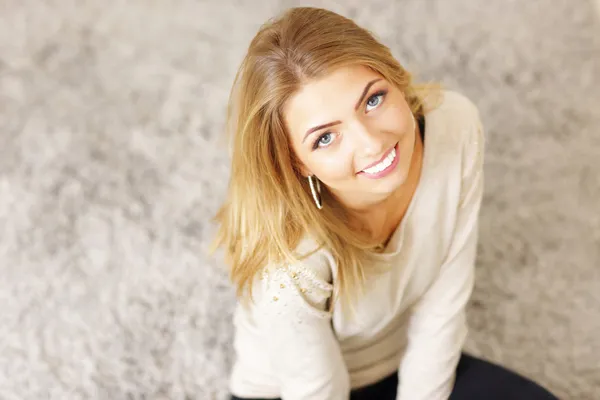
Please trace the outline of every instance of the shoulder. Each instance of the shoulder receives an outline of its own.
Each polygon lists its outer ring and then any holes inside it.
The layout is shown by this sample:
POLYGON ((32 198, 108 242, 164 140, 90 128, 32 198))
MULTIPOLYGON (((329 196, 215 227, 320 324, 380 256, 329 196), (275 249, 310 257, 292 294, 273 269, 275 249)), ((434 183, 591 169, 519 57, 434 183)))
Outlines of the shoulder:
POLYGON ((445 115, 459 121, 461 120, 466 121, 475 118, 479 118, 479 112, 477 107, 472 100, 463 94, 452 90, 444 90, 441 94, 441 98, 438 105, 434 110, 445 115))
POLYGON ((484 133, 479 111, 474 102, 463 94, 456 91, 448 90, 443 90, 437 106, 426 115, 427 126, 426 127, 426 134, 439 138, 439 142, 444 151, 451 150, 457 151, 461 153, 468 153, 467 156, 471 156, 483 149, 484 141, 484 133))
POLYGON ((443 177, 448 182, 456 182, 452 190, 458 190, 483 182, 478 178, 482 176, 484 160, 485 138, 479 111, 474 102, 461 93, 447 90, 442 92, 436 107, 425 114, 426 121, 425 132, 425 152, 432 174, 438 178, 443 177))
POLYGON ((316 242, 306 235, 298 244, 294 250, 294 254, 299 258, 293 262, 285 262, 271 263, 266 266, 263 271, 263 276, 268 276, 275 271, 280 271, 284 269, 297 275, 301 275, 313 280, 331 283, 333 279, 332 268, 333 259, 329 251, 324 248, 319 246, 316 242))
POLYGON ((300 313, 305 313, 314 317, 329 317, 327 310, 328 301, 333 292, 332 258, 329 252, 322 248, 318 248, 312 240, 303 239, 294 251, 300 256, 296 262, 280 262, 267 264, 261 273, 259 282, 255 287, 255 297, 256 303, 263 311, 273 313, 287 313, 293 310, 300 313))

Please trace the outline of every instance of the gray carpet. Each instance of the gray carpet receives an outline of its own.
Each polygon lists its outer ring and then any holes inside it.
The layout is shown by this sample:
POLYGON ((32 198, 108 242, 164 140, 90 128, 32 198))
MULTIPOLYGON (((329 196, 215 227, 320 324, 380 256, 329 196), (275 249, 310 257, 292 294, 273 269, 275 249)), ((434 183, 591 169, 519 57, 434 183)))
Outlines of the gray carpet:
MULTIPOLYGON (((215 230, 208 220, 224 197, 228 174, 227 155, 221 140, 225 104, 234 72, 253 33, 267 17, 299 1, 73 1, 0 0, 0 305, 0 399, 224 399, 231 356, 233 294, 218 258, 207 258, 205 248, 215 230)), ((351 17, 376 33, 419 78, 441 80, 447 87, 464 92, 480 107, 487 132, 487 184, 482 213, 476 289, 470 307, 471 332, 466 349, 480 356, 502 363, 546 385, 563 399, 600 399, 600 21, 593 3, 582 0, 485 1, 453 0, 353 1, 318 3, 351 17)))

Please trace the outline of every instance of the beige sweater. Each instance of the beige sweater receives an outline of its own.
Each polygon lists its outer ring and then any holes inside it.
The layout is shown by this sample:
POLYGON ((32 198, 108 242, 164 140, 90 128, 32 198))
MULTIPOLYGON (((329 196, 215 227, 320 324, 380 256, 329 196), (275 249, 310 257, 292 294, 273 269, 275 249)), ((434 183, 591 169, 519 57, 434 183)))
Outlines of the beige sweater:
MULTIPOLYGON (((255 286, 254 304, 247 308, 238 303, 234 319, 236 330, 235 342, 236 360, 230 380, 230 392, 240 397, 281 397, 285 400, 347 400, 351 389, 371 384, 397 371, 399 375, 398 400, 428 400, 447 399, 453 387, 455 370, 467 332, 465 308, 473 288, 478 219, 483 187, 483 133, 477 109, 467 98, 455 92, 446 91, 441 105, 426 115, 423 167, 418 187, 402 222, 394 232, 380 260, 390 265, 390 271, 369 279, 366 284, 365 295, 355 307, 356 319, 338 302, 332 313, 326 311, 326 303, 336 283, 336 266, 329 252, 323 248, 298 265, 271 265, 255 286)), ((312 246, 309 239, 301 243, 300 254, 312 246)))

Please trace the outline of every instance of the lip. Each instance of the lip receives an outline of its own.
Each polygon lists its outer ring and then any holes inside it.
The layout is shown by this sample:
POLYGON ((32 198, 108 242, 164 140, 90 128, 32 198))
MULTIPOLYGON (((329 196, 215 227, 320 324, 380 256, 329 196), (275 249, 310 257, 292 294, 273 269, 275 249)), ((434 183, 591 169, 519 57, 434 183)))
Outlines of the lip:
POLYGON ((396 145, 388 150, 379 160, 368 165, 364 167, 361 171, 361 172, 378 164, 384 160, 391 152, 396 146, 397 144, 396 145))
POLYGON ((396 145, 387 152, 385 154, 379 161, 372 164, 364 168, 367 169, 377 164, 387 157, 392 150, 396 148, 396 156, 392 163, 385 169, 375 174, 369 174, 361 170, 358 174, 366 177, 372 179, 378 179, 383 177, 387 175, 393 171, 399 162, 398 143, 396 145))

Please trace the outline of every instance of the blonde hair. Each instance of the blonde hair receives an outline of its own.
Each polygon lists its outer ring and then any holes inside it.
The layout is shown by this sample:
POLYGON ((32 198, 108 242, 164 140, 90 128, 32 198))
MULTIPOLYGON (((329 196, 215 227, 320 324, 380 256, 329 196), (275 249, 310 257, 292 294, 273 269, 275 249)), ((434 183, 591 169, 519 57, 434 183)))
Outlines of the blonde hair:
POLYGON ((293 152, 285 126, 282 109, 287 100, 305 83, 324 77, 336 68, 353 65, 361 65, 371 68, 403 92, 414 115, 419 118, 425 114, 424 98, 439 91, 439 85, 413 85, 411 74, 400 65, 387 47, 377 41, 372 34, 345 17, 324 9, 303 7, 289 9, 279 17, 263 24, 253 39, 235 78, 227 112, 231 157, 231 175, 226 200, 214 218, 220 226, 211 251, 224 246, 226 261, 230 266, 230 277, 236 286, 238 296, 251 299, 253 278, 268 264, 299 262, 308 255, 293 254, 301 239, 307 234, 320 246, 329 250, 337 265, 337 283, 331 307, 340 296, 347 300, 353 299, 365 278, 365 263, 371 261, 376 242, 351 230, 349 214, 324 187, 321 194, 324 207, 319 211, 313 200, 307 180, 300 173, 298 160, 293 152))

